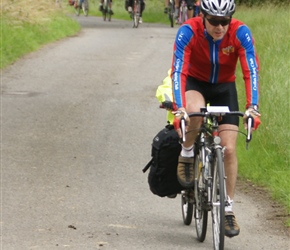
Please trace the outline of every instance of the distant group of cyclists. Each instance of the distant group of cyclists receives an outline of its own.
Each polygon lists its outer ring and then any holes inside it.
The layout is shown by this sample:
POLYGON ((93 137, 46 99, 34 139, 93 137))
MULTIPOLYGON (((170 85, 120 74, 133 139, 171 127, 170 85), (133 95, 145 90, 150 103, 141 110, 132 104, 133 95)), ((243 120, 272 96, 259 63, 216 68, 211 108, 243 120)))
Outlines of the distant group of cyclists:
MULTIPOLYGON (((188 10, 188 18, 195 17, 193 16, 198 16, 200 12, 199 10, 200 0, 185 0, 188 10)), ((133 8, 132 10, 133 4, 133 0, 125 0, 125 10, 131 15, 133 8)), ((179 14, 179 8, 182 0, 176 0, 174 1, 175 5, 175 11, 174 15, 176 19, 178 18, 179 14)), ((139 0, 141 5, 140 20, 139 22, 142 23, 142 14, 145 8, 145 0, 139 0)), ((168 13, 168 9, 169 1, 171 0, 165 0, 165 6, 164 13, 166 14, 168 13)), ((103 12, 104 10, 103 6, 104 0, 100 0, 99 5, 99 11, 103 12)), ((115 14, 114 13, 112 9, 112 4, 113 0, 109 0, 110 12, 111 15, 115 14)), ((81 4, 83 0, 76 1, 70 0, 69 1, 70 5, 74 5, 70 2, 81 4)))
MULTIPOLYGON (((199 8, 200 2, 200 0, 185 0, 188 10, 188 18, 195 17, 193 16, 198 16, 200 12, 199 8)), ((134 0, 125 0, 125 10, 130 14, 132 13, 133 1, 134 0)), ((176 0, 174 1, 175 5, 175 13, 174 15, 176 19, 178 18, 179 14, 179 8, 182 0, 176 0)), ((142 14, 145 8, 145 2, 144 0, 140 0, 141 6, 140 21, 142 24, 142 14)), ((165 6, 164 13, 166 14, 168 13, 168 9, 169 1, 171 0, 165 0, 165 6)), ((102 11, 103 11, 103 0, 100 0, 100 5, 99 10, 102 11)), ((110 2, 110 4, 112 4, 112 0, 110 2)), ((113 10, 111 14, 113 15, 113 10)))
MULTIPOLYGON (((187 7, 188 10, 187 13, 188 18, 191 18, 199 15, 200 13, 200 7, 199 9, 200 4, 200 0, 185 0, 187 7)), ((174 12, 175 19, 178 19, 179 13, 180 5, 182 1, 183 0, 176 0, 178 1, 174 1, 175 7, 175 14, 174 12)), ((169 10, 169 8, 168 8, 170 0, 165 0, 165 6, 164 13, 167 14, 169 10)))
MULTIPOLYGON (((130 15, 131 15, 133 8, 132 10, 133 4, 133 0, 125 0, 125 6, 126 12, 127 10, 130 15)), ((145 2, 144 0, 140 0, 141 7, 140 18, 139 22, 142 23, 142 14, 145 8, 145 2)), ((100 2, 99 11, 103 12, 103 4, 104 0, 100 0, 100 2)), ((110 14, 112 15, 114 14, 112 10, 112 3, 113 1, 111 0, 109 1, 111 12, 110 14)))

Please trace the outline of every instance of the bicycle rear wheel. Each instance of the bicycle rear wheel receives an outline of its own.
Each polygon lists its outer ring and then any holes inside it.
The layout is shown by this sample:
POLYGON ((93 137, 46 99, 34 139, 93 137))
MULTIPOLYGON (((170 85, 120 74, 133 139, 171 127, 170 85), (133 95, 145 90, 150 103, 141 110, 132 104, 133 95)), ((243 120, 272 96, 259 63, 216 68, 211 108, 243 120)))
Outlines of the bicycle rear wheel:
POLYGON ((208 215, 208 211, 205 205, 207 201, 206 197, 204 196, 206 189, 205 185, 203 181, 202 170, 203 165, 202 158, 205 159, 205 151, 203 147, 199 152, 199 153, 195 155, 195 172, 194 170, 195 176, 194 190, 195 196, 195 211, 194 215, 195 219, 195 228, 196 226, 197 239, 201 242, 205 241, 207 229, 208 215))
POLYGON ((190 190, 185 190, 181 192, 181 201, 182 211, 183 221, 185 225, 190 225, 192 221, 193 209, 193 196, 191 199, 190 194, 190 190))
POLYGON ((223 159, 221 148, 217 148, 215 151, 213 166, 212 170, 213 172, 212 177, 213 175, 212 196, 212 219, 213 241, 215 250, 224 250, 225 218, 225 204, 226 194, 225 177, 223 159))
POLYGON ((168 14, 170 22, 170 25, 173 29, 174 25, 174 16, 175 8, 174 4, 170 2, 168 6, 169 6, 169 12, 168 14))

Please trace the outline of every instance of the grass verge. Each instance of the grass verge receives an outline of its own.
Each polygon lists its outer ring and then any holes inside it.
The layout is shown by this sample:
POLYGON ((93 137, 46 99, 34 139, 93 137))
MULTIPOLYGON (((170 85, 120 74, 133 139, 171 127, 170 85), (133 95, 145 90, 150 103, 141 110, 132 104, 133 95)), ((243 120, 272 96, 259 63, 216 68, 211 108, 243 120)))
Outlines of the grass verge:
MULTIPOLYGON (((266 188, 271 194, 274 200, 279 200, 286 208, 285 215, 287 227, 290 227, 290 192, 289 143, 289 84, 290 66, 289 59, 290 55, 289 46, 289 32, 284 32, 289 29, 289 13, 288 8, 269 5, 268 6, 247 8, 243 7, 238 7, 235 17, 245 22, 250 28, 254 36, 261 68, 260 73, 260 90, 261 96, 260 105, 261 119, 262 123, 258 130, 253 133, 253 139, 247 152, 245 149, 244 138, 241 138, 238 149, 239 163, 239 175, 243 178, 250 180, 255 183, 266 188), (277 13, 280 13, 279 18, 277 18, 277 13)), ((237 85, 238 85, 240 109, 244 109, 245 97, 241 71, 240 68, 237 72, 237 85)))

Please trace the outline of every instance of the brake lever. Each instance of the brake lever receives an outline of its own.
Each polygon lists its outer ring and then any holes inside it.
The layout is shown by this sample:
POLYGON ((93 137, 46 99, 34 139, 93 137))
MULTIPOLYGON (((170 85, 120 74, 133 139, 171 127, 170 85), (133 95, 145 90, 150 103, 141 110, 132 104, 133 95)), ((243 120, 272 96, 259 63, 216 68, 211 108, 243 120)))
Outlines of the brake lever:
POLYGON ((183 117, 180 122, 181 124, 181 131, 182 135, 181 142, 184 143, 186 139, 185 138, 185 120, 183 117))
POLYGON ((248 150, 248 145, 252 138, 252 135, 251 130, 254 126, 254 120, 252 116, 250 114, 247 121, 247 131, 246 146, 246 150, 248 150))

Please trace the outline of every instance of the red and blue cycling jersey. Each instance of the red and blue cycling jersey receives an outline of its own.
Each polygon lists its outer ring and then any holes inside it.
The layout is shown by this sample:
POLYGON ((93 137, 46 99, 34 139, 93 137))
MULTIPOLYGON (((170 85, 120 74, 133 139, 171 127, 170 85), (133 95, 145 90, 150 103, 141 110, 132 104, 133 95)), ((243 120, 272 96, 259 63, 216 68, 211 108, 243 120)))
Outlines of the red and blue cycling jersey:
POLYGON ((193 77, 199 80, 213 84, 218 84, 235 82, 236 77, 235 73, 238 59, 240 60, 246 91, 246 107, 253 105, 258 105, 259 101, 259 76, 258 78, 259 63, 254 44, 254 40, 248 27, 244 24, 236 19, 232 19, 227 32, 221 40, 213 41, 213 39, 206 31, 201 17, 197 17, 189 20, 180 27, 177 33, 174 46, 174 52, 172 66, 173 97, 176 108, 186 107, 185 93, 187 76, 193 77))

